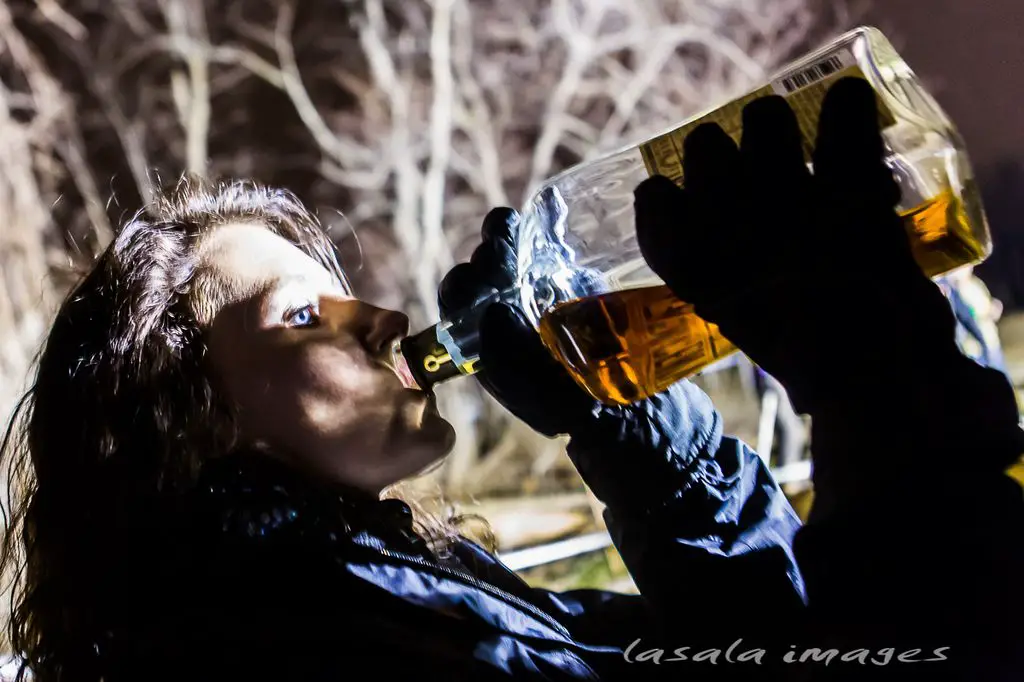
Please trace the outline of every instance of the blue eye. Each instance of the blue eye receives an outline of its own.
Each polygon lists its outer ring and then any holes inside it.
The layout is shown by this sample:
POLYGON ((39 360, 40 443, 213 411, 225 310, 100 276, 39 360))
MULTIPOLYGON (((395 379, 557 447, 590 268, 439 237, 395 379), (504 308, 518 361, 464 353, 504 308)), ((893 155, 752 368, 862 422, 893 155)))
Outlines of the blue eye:
POLYGON ((289 312, 286 316, 286 320, 287 324, 293 327, 306 327, 315 326, 319 320, 316 311, 312 305, 308 305, 289 312))

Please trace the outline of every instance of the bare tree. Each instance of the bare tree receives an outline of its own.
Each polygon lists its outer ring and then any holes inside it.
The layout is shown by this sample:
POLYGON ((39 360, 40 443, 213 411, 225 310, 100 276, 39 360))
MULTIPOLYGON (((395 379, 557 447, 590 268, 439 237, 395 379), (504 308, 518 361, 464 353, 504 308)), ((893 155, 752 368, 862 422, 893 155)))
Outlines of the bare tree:
MULTIPOLYGON (((0 373, 5 389, 18 386, 53 306, 68 282, 51 276, 70 262, 82 266, 108 242, 122 214, 151 199, 160 179, 184 172, 251 177, 294 189, 332 225, 358 289, 380 303, 408 310, 416 326, 437 321, 436 286, 446 270, 469 254, 485 211, 496 205, 517 206, 551 174, 631 140, 636 140, 753 87, 795 52, 846 20, 833 6, 801 0, 343 0, 324 2, 282 0, 8 0, 0 3, 0 143, 5 153, 0 179, 0 373)), ((459 447, 441 474, 450 494, 472 493, 492 485, 503 464, 528 451, 537 480, 564 462, 560 442, 541 438, 509 420, 468 381, 441 388, 442 410, 460 431, 459 447)))

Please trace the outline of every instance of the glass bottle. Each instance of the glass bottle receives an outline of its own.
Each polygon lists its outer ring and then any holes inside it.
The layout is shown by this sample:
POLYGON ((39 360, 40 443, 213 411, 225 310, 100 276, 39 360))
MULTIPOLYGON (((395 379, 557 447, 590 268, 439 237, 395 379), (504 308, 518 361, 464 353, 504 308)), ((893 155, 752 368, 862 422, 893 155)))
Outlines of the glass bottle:
POLYGON ((774 94, 784 95, 798 115, 808 160, 817 130, 817 119, 826 90, 835 80, 849 75, 866 79, 878 93, 888 163, 902 189, 901 211, 917 262, 931 278, 986 259, 992 249, 989 230, 965 146, 955 126, 880 31, 862 26, 787 66, 765 86, 649 140, 570 169, 547 181, 523 207, 518 240, 518 285, 403 341, 402 352, 422 387, 479 370, 477 324, 486 305, 499 299, 520 307, 537 328, 546 346, 584 389, 603 402, 623 405, 650 396, 737 350, 714 326, 694 315, 692 307, 675 297, 644 262, 636 243, 632 190, 650 174, 664 175, 682 184, 682 139, 699 124, 714 120, 739 143, 742 108, 753 99, 774 94))

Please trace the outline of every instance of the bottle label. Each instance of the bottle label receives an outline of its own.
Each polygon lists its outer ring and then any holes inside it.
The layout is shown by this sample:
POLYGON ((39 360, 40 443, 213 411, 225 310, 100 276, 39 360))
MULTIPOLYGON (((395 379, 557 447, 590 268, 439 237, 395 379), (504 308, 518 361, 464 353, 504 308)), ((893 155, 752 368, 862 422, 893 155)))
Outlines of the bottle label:
MULTIPOLYGON (((682 183, 683 142, 688 134, 703 123, 715 122, 739 145, 742 134, 742 113, 745 106, 754 100, 773 95, 782 95, 794 110, 801 129, 805 158, 810 162, 817 133, 820 110, 829 87, 836 81, 845 77, 855 77, 867 80, 860 66, 850 50, 842 49, 823 57, 815 63, 773 81, 768 85, 744 96, 706 115, 691 121, 677 129, 649 141, 640 147, 648 173, 666 176, 678 184, 682 183)), ((880 96, 878 102, 882 130, 896 124, 896 119, 880 96)))
POLYGON ((439 341, 437 337, 437 324, 417 334, 409 336, 402 340, 400 347, 408 368, 416 382, 424 390, 429 390, 436 384, 443 382, 460 374, 459 368, 453 361, 447 350, 439 341))
MULTIPOLYGON (((846 75, 858 77, 864 77, 859 67, 851 52, 847 48, 836 52, 801 70, 773 81, 770 86, 774 93, 788 98, 808 89, 821 90, 821 85, 829 83, 833 80, 833 76, 837 78, 846 75)), ((821 92, 818 102, 819 106, 825 94, 821 92)), ((793 100, 789 103, 795 108, 793 100)))

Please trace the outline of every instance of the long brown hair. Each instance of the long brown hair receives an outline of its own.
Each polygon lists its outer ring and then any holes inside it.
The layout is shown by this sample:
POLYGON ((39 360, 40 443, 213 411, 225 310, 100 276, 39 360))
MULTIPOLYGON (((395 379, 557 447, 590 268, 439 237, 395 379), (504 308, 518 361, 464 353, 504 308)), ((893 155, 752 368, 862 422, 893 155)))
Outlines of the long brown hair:
POLYGON ((0 448, 7 466, 11 508, 0 556, 0 567, 12 586, 10 645, 37 680, 98 680, 92 659, 97 625, 94 618, 104 567, 126 549, 111 530, 118 514, 131 514, 159 497, 189 489, 204 458, 231 450, 236 440, 232 409, 221 401, 203 368, 204 342, 193 299, 196 268, 195 245, 204 233, 222 223, 256 221, 295 244, 348 286, 333 243, 316 219, 292 193, 243 181, 208 184, 186 178, 150 207, 130 220, 60 307, 38 359, 34 384, 18 405, 0 448))

